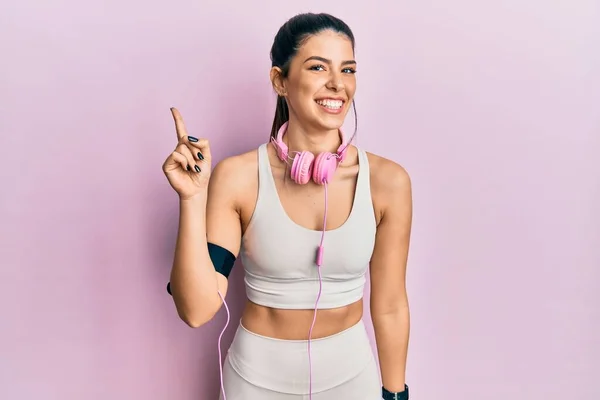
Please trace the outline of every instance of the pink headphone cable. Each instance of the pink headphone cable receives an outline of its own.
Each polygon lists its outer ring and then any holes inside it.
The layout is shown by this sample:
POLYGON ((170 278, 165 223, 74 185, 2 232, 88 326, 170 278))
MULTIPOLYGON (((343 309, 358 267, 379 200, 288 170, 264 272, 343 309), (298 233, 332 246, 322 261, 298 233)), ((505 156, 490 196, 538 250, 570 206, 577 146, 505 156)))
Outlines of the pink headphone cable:
POLYGON ((218 346, 219 362, 220 372, 221 388, 223 396, 223 400, 226 400, 226 396, 224 387, 223 374, 222 356, 221 345, 221 340, 224 333, 230 321, 230 312, 224 297, 219 290, 218 293, 224 304, 227 314, 227 318, 226 323, 220 335, 219 334, 218 346))
POLYGON ((319 246, 317 253, 317 258, 316 262, 319 279, 319 289, 315 305, 313 320, 309 331, 308 344, 309 370, 309 399, 312 399, 312 371, 311 348, 312 333, 316 320, 317 313, 318 303, 320 299, 322 291, 322 285, 321 266, 323 259, 323 244, 326 227, 328 204, 328 187, 327 182, 324 182, 325 200, 325 207, 323 225, 323 229, 319 246))
MULTIPOLYGON (((323 228, 320 243, 317 251, 316 262, 319 281, 319 288, 314 310, 313 320, 309 331, 308 344, 309 372, 309 399, 312 400, 312 368, 311 347, 312 333, 316 320, 318 305, 322 291, 322 285, 321 266, 323 259, 323 245, 326 228, 328 205, 328 184, 324 180, 325 204, 323 223, 323 228)), ((230 312, 224 297, 219 290, 218 293, 225 307, 227 314, 227 320, 225 325, 219 336, 218 346, 221 388, 223 396, 223 400, 226 400, 225 388, 224 387, 222 359, 221 343, 222 337, 230 321, 230 312)))

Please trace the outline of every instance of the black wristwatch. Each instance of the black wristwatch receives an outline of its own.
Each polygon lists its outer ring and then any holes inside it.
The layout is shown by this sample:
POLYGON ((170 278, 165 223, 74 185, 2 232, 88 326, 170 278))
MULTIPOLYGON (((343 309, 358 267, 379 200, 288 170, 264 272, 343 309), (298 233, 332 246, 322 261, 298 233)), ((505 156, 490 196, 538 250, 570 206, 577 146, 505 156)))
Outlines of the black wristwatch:
POLYGON ((393 393, 382 387, 382 399, 385 400, 408 400, 409 398, 409 389, 407 385, 405 383, 405 390, 401 392, 393 393))

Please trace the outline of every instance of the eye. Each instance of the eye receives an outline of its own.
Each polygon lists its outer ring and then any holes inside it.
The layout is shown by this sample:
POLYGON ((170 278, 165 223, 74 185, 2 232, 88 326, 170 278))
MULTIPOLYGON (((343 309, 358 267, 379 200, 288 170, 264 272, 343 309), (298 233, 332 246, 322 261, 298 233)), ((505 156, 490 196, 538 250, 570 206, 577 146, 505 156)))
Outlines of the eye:
MULTIPOLYGON (((318 71, 323 71, 325 70, 325 66, 320 64, 316 65, 314 65, 310 67, 309 66, 309 70, 318 71)), ((344 70, 341 71, 346 74, 354 74, 356 73, 356 69, 350 67, 342 69, 344 70)))

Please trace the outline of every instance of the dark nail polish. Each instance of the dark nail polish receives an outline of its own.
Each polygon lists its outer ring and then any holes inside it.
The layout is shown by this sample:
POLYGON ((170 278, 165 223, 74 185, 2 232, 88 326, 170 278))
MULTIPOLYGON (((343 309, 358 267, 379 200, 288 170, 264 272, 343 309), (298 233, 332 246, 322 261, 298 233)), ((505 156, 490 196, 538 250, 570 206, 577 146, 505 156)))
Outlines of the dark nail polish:
POLYGON ((195 164, 194 168, 196 171, 196 172, 200 173, 201 171, 201 169, 196 165, 195 164))
POLYGON ((191 169, 189 165, 186 166, 186 167, 189 172, 191 169))
POLYGON ((198 139, 192 136, 188 136, 188 140, 191 142, 198 142, 198 139))
POLYGON ((199 160, 204 160, 204 156, 200 153, 202 152, 199 152, 197 153, 199 160))

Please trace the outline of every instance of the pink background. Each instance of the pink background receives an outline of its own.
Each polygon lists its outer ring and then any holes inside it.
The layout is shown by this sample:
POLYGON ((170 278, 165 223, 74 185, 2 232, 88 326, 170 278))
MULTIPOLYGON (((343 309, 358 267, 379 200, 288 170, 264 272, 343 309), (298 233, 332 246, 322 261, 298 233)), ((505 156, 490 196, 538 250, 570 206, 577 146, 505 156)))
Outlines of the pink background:
MULTIPOLYGON (((268 78, 270 44, 280 24, 299 11, 329 11, 346 20, 357 35, 359 146, 402 163, 413 176, 415 209, 414 228, 408 278, 413 320, 407 379, 415 400, 600 399, 600 294, 600 9, 597 1, 514 0, 498 2, 469 1, 369 2, 276 1, 47 1, 22 0, 3 3, 0 13, 1 253, 0 398, 57 400, 216 399, 218 388, 216 340, 226 313, 196 331, 181 322, 165 289, 171 263, 177 219, 177 198, 161 172, 161 164, 176 142, 169 107, 179 106, 192 134, 211 138, 216 161, 266 141, 274 111, 274 99, 268 78)), ((237 322, 244 292, 238 267, 228 299, 237 322)))

